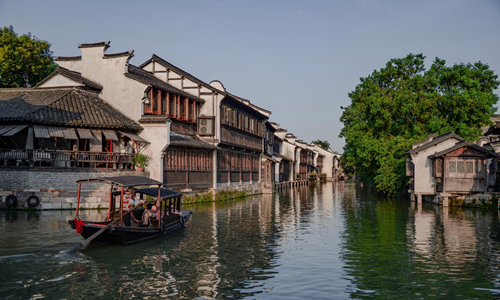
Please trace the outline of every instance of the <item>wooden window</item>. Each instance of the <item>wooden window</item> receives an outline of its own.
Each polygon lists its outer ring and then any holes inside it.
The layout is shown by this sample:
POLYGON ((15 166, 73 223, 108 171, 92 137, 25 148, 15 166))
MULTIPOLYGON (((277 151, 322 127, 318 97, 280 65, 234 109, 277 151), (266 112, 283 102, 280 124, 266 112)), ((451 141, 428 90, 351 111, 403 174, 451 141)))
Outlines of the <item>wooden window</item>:
POLYGON ((152 113, 154 114, 158 114, 159 109, 158 104, 158 95, 159 91, 157 90, 153 90, 152 108, 152 113))
POLYGON ((174 118, 174 120, 177 116, 176 115, 176 106, 177 96, 175 95, 170 95, 169 99, 170 101, 169 110, 170 118, 174 118))
POLYGON ((186 120, 187 118, 185 114, 185 108, 186 110, 185 101, 183 100, 181 100, 180 105, 180 113, 179 115, 181 120, 186 120))
POLYGON ((148 93, 148 104, 144 103, 144 113, 147 114, 151 114, 152 112, 153 94, 153 89, 151 88, 148 93))
POLYGON ((167 99, 168 93, 162 92, 161 95, 161 114, 167 114, 167 99))
POLYGON ((459 173, 463 173, 465 172, 465 168, 464 163, 463 161, 459 161, 458 163, 457 161, 457 170, 459 173))
POLYGON ((456 162, 449 162, 449 172, 451 173, 455 173, 456 171, 456 162))
POLYGON ((440 158, 438 158, 434 161, 436 162, 435 169, 435 171, 436 169, 435 174, 436 172, 435 177, 441 177, 443 176, 442 173, 443 160, 440 158))
POLYGON ((466 173, 473 173, 473 162, 471 161, 467 161, 466 164, 466 173))

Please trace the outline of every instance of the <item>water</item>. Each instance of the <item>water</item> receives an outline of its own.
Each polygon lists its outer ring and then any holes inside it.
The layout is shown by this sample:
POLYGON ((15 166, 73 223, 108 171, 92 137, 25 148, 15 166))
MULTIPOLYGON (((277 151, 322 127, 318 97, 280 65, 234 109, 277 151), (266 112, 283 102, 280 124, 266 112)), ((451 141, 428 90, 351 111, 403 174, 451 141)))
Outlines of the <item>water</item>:
MULTIPOLYGON (((498 212, 456 208, 444 209, 430 205, 418 206, 402 199, 391 200, 357 189, 354 184, 329 184, 313 188, 305 187, 276 194, 250 197, 246 199, 188 206, 194 213, 187 227, 167 238, 125 247, 94 245, 75 255, 61 254, 83 240, 67 224, 67 220, 73 218, 73 211, 21 212, 0 211, 0 299, 495 299, 500 298, 500 232, 498 212)), ((85 211, 87 219, 102 219, 106 212, 85 211)))

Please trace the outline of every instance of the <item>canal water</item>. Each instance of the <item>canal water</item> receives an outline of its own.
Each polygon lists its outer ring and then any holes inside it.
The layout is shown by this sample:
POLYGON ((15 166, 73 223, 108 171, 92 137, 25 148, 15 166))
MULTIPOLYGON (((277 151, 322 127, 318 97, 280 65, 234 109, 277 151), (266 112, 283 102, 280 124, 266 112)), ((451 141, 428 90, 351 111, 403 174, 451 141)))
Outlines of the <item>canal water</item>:
MULTIPOLYGON (((0 299, 493 299, 500 298, 500 232, 498 211, 454 208, 445 209, 430 205, 417 205, 403 199, 387 199, 357 188, 353 183, 328 183, 312 187, 303 187, 271 195, 253 196, 246 199, 188 206, 194 213, 186 228, 165 239, 124 247, 93 245, 75 255, 61 254, 83 240, 67 224, 67 220, 73 218, 73 212, 63 211, 25 212, 0 211, 0 299)), ((84 211, 86 219, 103 219, 106 212, 84 211)))

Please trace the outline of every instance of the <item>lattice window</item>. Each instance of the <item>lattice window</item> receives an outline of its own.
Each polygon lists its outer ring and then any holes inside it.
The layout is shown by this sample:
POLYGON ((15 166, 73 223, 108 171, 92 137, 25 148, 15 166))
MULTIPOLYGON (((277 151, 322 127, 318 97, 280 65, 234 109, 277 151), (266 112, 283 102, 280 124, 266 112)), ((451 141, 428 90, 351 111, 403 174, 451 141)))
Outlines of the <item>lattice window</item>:
POLYGON ((455 173, 456 171, 456 162, 449 162, 449 172, 451 173, 455 173))
POLYGON ((161 93, 161 114, 166 114, 167 112, 167 101, 168 93, 161 93))

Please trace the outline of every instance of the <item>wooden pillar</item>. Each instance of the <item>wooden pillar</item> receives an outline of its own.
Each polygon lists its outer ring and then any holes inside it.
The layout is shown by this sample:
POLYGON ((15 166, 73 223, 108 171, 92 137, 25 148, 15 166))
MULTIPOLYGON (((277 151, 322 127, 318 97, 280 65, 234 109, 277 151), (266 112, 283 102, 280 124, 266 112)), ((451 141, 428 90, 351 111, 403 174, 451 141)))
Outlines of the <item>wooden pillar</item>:
POLYGON ((77 220, 79 217, 79 211, 80 203, 81 187, 81 183, 79 183, 78 190, 77 199, 76 216, 77 220))
MULTIPOLYGON (((162 114, 163 110, 163 103, 162 98, 164 97, 162 97, 164 92, 160 90, 159 92, 158 101, 158 106, 159 114, 162 114)), ((166 103, 165 104, 166 106, 166 103)))
POLYGON ((166 115, 169 115, 170 113, 170 93, 167 93, 166 96, 166 115))
POLYGON ((124 194, 124 190, 123 186, 121 190, 120 203, 120 226, 123 226, 123 202, 124 194))
POLYGON ((158 199, 157 201, 159 205, 157 205, 157 211, 158 227, 161 228, 161 196, 161 187, 159 184, 158 189, 158 199))
POLYGON ((110 192, 109 204, 108 211, 108 215, 107 220, 110 221, 111 221, 112 202, 113 198, 112 192, 113 190, 113 185, 111 185, 110 192))

